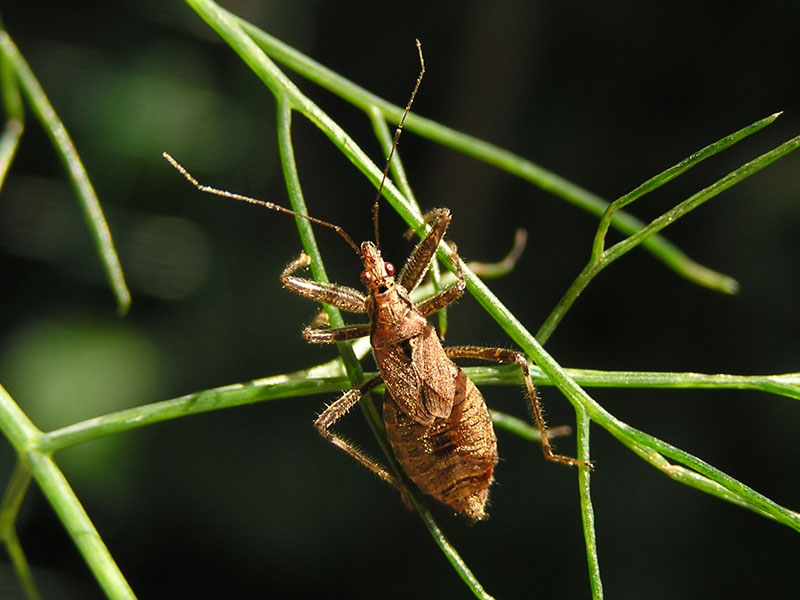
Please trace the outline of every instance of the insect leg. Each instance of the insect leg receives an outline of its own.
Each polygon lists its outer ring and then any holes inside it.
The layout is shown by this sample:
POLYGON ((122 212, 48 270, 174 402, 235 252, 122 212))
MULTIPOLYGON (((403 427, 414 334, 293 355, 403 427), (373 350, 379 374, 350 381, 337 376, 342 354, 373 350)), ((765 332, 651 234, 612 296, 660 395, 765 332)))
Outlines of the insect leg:
POLYGON ((541 434, 541 441, 543 453, 546 459, 554 462, 558 462, 572 466, 587 466, 591 468, 592 464, 564 455, 556 454, 551 446, 543 413, 530 373, 525 355, 520 352, 502 348, 471 346, 453 346, 444 348, 446 355, 450 358, 465 358, 517 365, 521 368, 524 378, 536 425, 541 434))
POLYGON ((442 291, 438 294, 414 306, 422 315, 426 317, 431 315, 451 304, 463 295, 466 288, 466 284, 455 244, 450 243, 451 251, 451 258, 456 270, 457 281, 454 285, 442 291))
POLYGON ((302 334, 305 340, 311 343, 322 344, 334 343, 356 339, 369 335, 370 331, 370 324, 364 324, 350 325, 334 329, 330 329, 328 315, 323 309, 316 316, 312 322, 304 329, 302 334))
POLYGON ((451 214, 449 209, 435 209, 426 214, 423 218, 424 222, 433 221, 432 227, 425 237, 419 242, 410 255, 398 277, 399 283, 409 292, 417 287, 427 271, 434 254, 451 221, 451 214))
POLYGON ((329 304, 345 311, 357 313, 366 313, 364 294, 354 289, 335 284, 317 282, 307 279, 293 276, 295 272, 310 265, 311 260, 306 253, 302 253, 285 268, 280 277, 282 283, 285 288, 303 297, 319 302, 329 304))
POLYGON ((345 452, 383 480, 399 490, 405 499, 406 491, 402 483, 378 463, 364 454, 350 443, 330 431, 330 427, 348 412, 360 399, 366 393, 383 382, 379 375, 363 383, 360 387, 352 389, 346 392, 338 399, 327 407, 319 416, 315 422, 315 426, 322 437, 345 452))

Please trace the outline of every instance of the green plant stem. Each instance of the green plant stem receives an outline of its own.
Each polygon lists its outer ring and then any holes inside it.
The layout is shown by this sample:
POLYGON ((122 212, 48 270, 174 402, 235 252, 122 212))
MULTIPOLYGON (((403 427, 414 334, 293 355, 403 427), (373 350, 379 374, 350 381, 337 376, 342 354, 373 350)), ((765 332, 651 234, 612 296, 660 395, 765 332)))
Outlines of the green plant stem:
POLYGON ((668 169, 651 178, 630 192, 615 200, 608 206, 599 223, 592 249, 592 257, 594 261, 600 260, 605 248, 605 239, 614 213, 679 176, 703 161, 726 149, 771 124, 781 115, 780 111, 762 119, 705 147, 668 169))
MULTIPOLYGON (((729 173, 712 184, 696 193, 652 221, 639 231, 601 252, 598 245, 604 241, 603 220, 596 236, 592 256, 589 262, 577 277, 537 333, 537 339, 545 343, 582 292, 599 272, 659 232, 696 208, 764 168, 776 160, 797 149, 800 144, 800 135, 789 140, 729 173)), ((751 133, 750 129, 763 127, 765 122, 769 122, 778 116, 773 115, 729 137, 741 136, 735 141, 751 133)), ((726 142, 727 138, 699 152, 709 154, 720 150, 715 147, 726 142)), ((674 168, 690 168, 691 164, 685 166, 681 163, 674 168)), ((634 200, 623 197, 622 200, 628 203, 634 200)))
POLYGON ((16 533, 15 523, 22 502, 29 487, 32 477, 31 473, 26 464, 18 459, 13 473, 0 507, 0 539, 4 544, 16 574, 20 581, 27 596, 31 600, 40 600, 41 596, 34 582, 30 568, 16 533))
MULTIPOLYGON (((350 386, 348 379, 342 376, 325 376, 338 368, 333 362, 321 367, 246 383, 208 390, 95 418, 42 435, 36 445, 40 451, 50 452, 104 436, 174 418, 270 399, 304 396, 314 393, 332 393, 350 386)), ((672 478, 798 529, 800 522, 798 515, 779 506, 696 458, 630 427, 611 416, 606 417, 602 413, 595 419, 644 459, 672 478), (669 463, 662 454, 687 465, 690 469, 669 463)), ((739 376, 722 374, 609 372, 568 369, 565 373, 586 386, 655 388, 746 389, 761 390, 800 399, 800 373, 777 375, 739 376)), ((467 369, 469 376, 479 385, 520 385, 518 367, 480 367, 467 369)), ((537 385, 553 383, 536 374, 537 385)), ((0 423, 9 422, 4 418, 0 418, 0 423)))
POLYGON ((9 532, 13 531, 15 522, 22 502, 29 486, 31 479, 31 475, 30 471, 22 461, 18 460, 0 506, 0 539, 5 540, 8 538, 9 532))
MULTIPOLYGON (((313 393, 329 393, 349 387, 349 381, 342 376, 317 379, 314 370, 306 370, 297 373, 208 390, 87 420, 43 435, 36 445, 42 452, 50 452, 104 436, 174 418, 276 398, 304 396, 313 393)), ((590 398, 588 414, 649 462, 673 478, 766 515, 796 529, 800 529, 800 518, 794 513, 779 506, 696 458, 619 421, 599 407, 595 408, 590 398), (659 453, 666 455, 694 469, 696 474, 670 464, 659 453)), ((607 387, 707 388, 758 389, 800 399, 800 374, 748 376, 664 373, 609 372, 568 370, 583 385, 607 387)), ((469 376, 480 385, 495 384, 520 384, 518 369, 505 367, 480 367, 467 369, 469 376)), ((539 385, 553 382, 536 377, 539 385)))
MULTIPOLYGON (((284 148, 282 158, 287 157, 286 148, 292 146, 286 135, 292 109, 296 109, 317 125, 350 160, 378 187, 382 178, 382 173, 344 131, 318 107, 301 93, 241 29, 231 15, 209 0, 186 0, 189 5, 229 44, 262 80, 275 96, 278 103, 279 125, 279 141, 284 148)), ((436 540, 459 575, 477 597, 487 597, 474 576, 444 537, 427 510, 423 510, 419 495, 412 492, 411 497, 430 532, 441 537, 436 540)), ((395 464, 382 431, 381 422, 374 405, 368 396, 359 403, 366 415, 368 422, 394 469, 395 464)), ((388 180, 384 186, 384 192, 397 211, 398 204, 417 224, 416 231, 423 230, 422 218, 388 180)), ((363 380, 359 375, 361 365, 347 356, 346 344, 340 344, 340 350, 349 376, 356 382, 363 380)), ((313 237, 310 226, 306 223, 298 223, 304 245, 308 236, 313 237)), ((339 327, 342 322, 340 316, 329 313, 331 327, 339 327)), ((299 191, 299 185, 289 184, 290 198, 293 198, 293 189, 299 191)), ((312 260, 312 272, 316 278, 313 262, 321 262, 321 258, 315 261, 315 256, 307 251, 312 260)), ((294 171, 293 158, 290 169, 294 171)), ((304 213, 293 205, 297 212, 304 213)))
MULTIPOLYGON (((13 66, 4 53, 0 53, 0 85, 2 88, 2 101, 7 120, 15 120, 24 123, 25 117, 24 105, 19 87, 19 83, 13 66)), ((0 23, 0 31, 4 31, 3 23, 0 23)))
POLYGON ((800 136, 796 136, 736 169, 709 186, 701 190, 652 221, 644 228, 607 249, 604 254, 608 264, 623 255, 704 203, 737 184, 784 156, 797 149, 800 144, 800 136))
POLYGON ((7 32, 0 30, 0 52, 13 70, 24 94, 38 119, 51 140, 66 169, 98 252, 109 283, 117 301, 118 313, 125 314, 130 306, 130 296, 108 226, 98 199, 80 158, 65 127, 60 120, 38 81, 7 32))
POLYGON ((15 572, 20 581, 28 600, 41 600, 42 597, 37 588, 31 572, 30 567, 25 556, 15 530, 13 529, 8 532, 8 536, 6 540, 6 549, 13 566, 15 572))
POLYGON ((800 516, 784 508, 701 460, 665 442, 629 426, 619 420, 601 406, 585 392, 491 292, 482 282, 469 271, 464 271, 468 289, 484 308, 506 332, 534 361, 542 371, 574 405, 583 407, 593 420, 626 444, 631 440, 686 465, 739 497, 746 499, 749 508, 757 512, 766 511, 771 518, 800 531, 800 516))
MULTIPOLYGON (((481 600, 494 600, 493 596, 486 592, 480 583, 460 556, 457 551, 447 539, 442 530, 439 528, 427 507, 418 505, 415 499, 415 505, 423 522, 440 549, 475 597, 481 600)), ((415 490, 411 490, 412 499, 419 495, 415 490)))
MULTIPOLYGON (((490 409, 493 424, 496 428, 500 428, 510 432, 525 440, 537 443, 541 442, 541 434, 537 428, 524 420, 501 411, 490 409)), ((553 439, 571 434, 573 429, 568 426, 547 427, 548 439, 553 439)))
MULTIPOLYGON (((627 427, 602 408, 572 380, 568 376, 560 366, 519 322, 475 276, 463 266, 468 289, 484 308, 527 353, 545 373, 573 403, 583 405, 591 418, 618 436, 645 436, 642 432, 627 427)), ((287 91, 295 107, 317 125, 365 175, 377 187, 382 173, 364 154, 352 140, 316 106, 291 86, 287 91)), ((208 13, 203 16, 271 88, 278 84, 275 72, 280 73, 266 57, 254 52, 249 39, 245 40, 241 38, 242 31, 225 18, 226 13, 211 3, 195 1, 191 4, 197 8, 200 4, 208 13)), ((699 468, 726 488, 730 485, 738 494, 746 494, 753 506, 760 505, 787 524, 794 526, 793 515, 744 486, 737 486, 724 475, 698 459, 677 454, 681 459, 692 461, 692 468, 699 468)), ((384 191, 385 197, 413 229, 419 233, 425 230, 417 210, 409 205, 388 181, 384 191)), ((654 438, 647 436, 641 438, 644 444, 658 447, 669 452, 678 450, 654 438)), ((439 259, 450 265, 448 248, 443 243, 439 250, 439 259)), ((639 224, 630 231, 640 231, 643 225, 639 224)), ((618 212, 615 216, 615 222, 621 216, 618 212)), ((494 161, 484 156, 489 163, 494 161)), ((604 212, 606 203, 601 205, 604 212)))
POLYGON ((39 452, 28 452, 26 459, 36 481, 84 558, 107 597, 114 600, 135 599, 134 594, 68 482, 51 457, 39 452))
MULTIPOLYGON (((415 206, 420 213, 421 210, 410 185, 398 150, 395 149, 390 167, 393 178, 399 190, 411 205, 415 206)), ((393 142, 393 137, 382 113, 373 107, 368 113, 375 134, 386 157, 390 155, 393 142)), ((432 260, 430 269, 432 286, 436 294, 442 290, 440 269, 438 261, 432 260)), ((448 323, 447 316, 448 312, 446 307, 437 312, 440 335, 443 340, 446 334, 448 323)))
POLYGON ((29 446, 38 442, 43 434, 31 421, 1 384, 0 386, 0 428, 13 447, 18 456, 23 456, 29 446))
MULTIPOLYGON (((133 593, 65 478, 44 448, 45 435, 36 428, 5 389, 0 385, 0 426, 26 467, 30 472, 54 509, 108 597, 113 599, 134 598, 133 593)), ((20 501, 18 484, 14 484, 15 493, 10 502, 20 501)))
MULTIPOLYGON (((25 113, 17 78, 11 65, 4 53, 0 53, 0 90, 2 90, 2 103, 6 118, 4 129, 0 141, 0 190, 2 188, 9 169, 17 150, 24 128, 25 113)), ((0 30, 3 26, 0 22, 0 30)))
MULTIPOLYGON (((308 213, 302 192, 291 140, 291 117, 292 109, 288 96, 281 94, 276 97, 278 109, 278 136, 280 156, 292 208, 300 215, 307 215, 308 213)), ((329 281, 311 224, 308 220, 296 216, 296 222, 304 250, 311 259, 310 268, 315 281, 326 283, 329 281)), ((350 343, 337 343, 336 345, 349 380, 352 387, 357 387, 364 382, 363 371, 350 343)), ((359 403, 367 421, 385 453, 391 454, 375 407, 370 395, 366 393, 359 403)), ((344 321, 340 311, 334 306, 324 305, 332 328, 344 327, 344 321)))
MULTIPOLYGON (((501 148, 412 113, 407 118, 405 128, 427 138, 519 177, 599 217, 603 215, 609 203, 600 197, 533 163, 501 148)), ((385 119, 397 124, 404 109, 388 102, 330 70, 253 25, 228 13, 273 59, 365 111, 379 110, 385 119)), ((655 236, 644 243, 645 248, 670 268, 686 279, 718 291, 729 293, 737 287, 735 280, 696 263, 663 237, 655 236)), ((623 233, 629 235, 641 229, 645 223, 621 210, 613 216, 612 225, 623 233)))
MULTIPOLYGON (((597 547, 593 505, 591 499, 591 470, 587 468, 579 468, 578 476, 582 522, 586 549, 588 570, 593 600, 601 600, 603 596, 602 580, 601 580, 597 547)), ((577 455, 578 459, 588 463, 591 461, 590 446, 590 419, 588 413, 579 405, 576 409, 578 451, 577 455)))
POLYGON ((3 186, 9 169, 18 148, 19 144, 24 128, 22 121, 15 119, 9 119, 6 122, 2 135, 0 135, 0 190, 3 186))
MULTIPOLYGON (((281 95, 278 99, 279 145, 290 197, 293 209, 300 214, 308 214, 303 199, 293 154, 290 134, 291 122, 291 108, 285 96, 281 95)), ((448 560, 477 598, 492 599, 485 591, 456 551, 446 538, 431 514, 421 496, 416 490, 410 489, 409 494, 421 519, 448 560)), ((382 422, 370 394, 365 394, 360 400, 359 405, 388 462, 397 477, 403 479, 403 474, 390 448, 382 422)), ((315 280, 324 282, 328 281, 310 223, 305 219, 298 218, 297 223, 304 249, 312 259, 311 267, 315 280), (315 262, 318 266, 318 271, 313 270, 315 262)), ((357 387, 365 380, 360 364, 350 344, 340 342, 337 346, 348 374, 351 386, 357 387)), ((334 307, 326 305, 332 328, 342 327, 344 323, 339 310, 334 307)))
MULTIPOLYGON (((339 360, 292 373, 209 389, 88 419, 41 435, 35 443, 36 448, 46 453, 50 453, 95 439, 173 419, 265 401, 287 398, 305 397, 315 394, 330 394, 347 389, 352 385, 347 377, 342 375, 339 360)), ((575 382, 587 387, 661 389, 747 389, 779 394, 800 400, 800 373, 773 375, 742 375, 689 373, 608 371, 564 369, 575 382)), ((508 385, 519 386, 523 384, 518 366, 495 366, 465 367, 465 371, 477 385, 508 385)), ((532 373, 537 386, 554 384, 535 367, 532 373)), ((537 435, 529 435, 520 428, 511 425, 508 430, 538 442, 537 435)), ((363 376, 368 379, 376 374, 367 372, 363 376)), ((0 424, 5 423, 5 417, 0 413, 0 424)), ((505 425, 501 416, 497 421, 501 426, 505 425)))

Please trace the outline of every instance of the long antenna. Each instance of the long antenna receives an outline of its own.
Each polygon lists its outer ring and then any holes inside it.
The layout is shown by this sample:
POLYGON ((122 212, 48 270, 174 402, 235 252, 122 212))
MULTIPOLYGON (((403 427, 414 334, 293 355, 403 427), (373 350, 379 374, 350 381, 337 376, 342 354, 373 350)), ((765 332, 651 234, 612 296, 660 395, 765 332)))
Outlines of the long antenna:
POLYGON ((332 229, 342 237, 355 251, 360 257, 361 253, 359 247, 341 227, 319 219, 307 215, 303 215, 280 205, 205 185, 200 183, 179 163, 167 152, 163 152, 162 156, 193 185, 199 190, 203 192, 223 197, 241 201, 261 206, 265 208, 286 214, 305 219, 313 223, 332 229))
POLYGON ((420 64, 420 71, 411 95, 404 112, 395 132, 390 152, 388 156, 376 197, 373 208, 374 235, 376 247, 380 247, 379 240, 378 213, 379 215, 379 203, 381 195, 388 173, 393 156, 406 118, 409 113, 425 72, 425 65, 420 40, 415 40, 418 52, 420 64))

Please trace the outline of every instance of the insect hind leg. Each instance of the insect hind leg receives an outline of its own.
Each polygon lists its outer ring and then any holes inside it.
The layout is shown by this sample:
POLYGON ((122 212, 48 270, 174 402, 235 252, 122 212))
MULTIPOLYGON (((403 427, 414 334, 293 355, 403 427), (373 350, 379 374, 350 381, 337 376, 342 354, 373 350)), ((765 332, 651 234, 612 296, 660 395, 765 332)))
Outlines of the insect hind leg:
POLYGON ((349 442, 332 432, 330 428, 352 408, 361 398, 365 394, 382 383, 383 379, 379 376, 367 381, 357 388, 352 389, 344 393, 341 397, 331 404, 320 414, 315 422, 315 426, 322 437, 349 455, 380 478, 394 487, 400 492, 404 502, 412 510, 413 504, 403 483, 375 460, 366 455, 349 442))
POLYGON ((516 351, 502 348, 474 346, 453 346, 443 348, 450 359, 463 358, 488 361, 503 364, 516 364, 521 368, 536 425, 541 434, 541 443, 544 456, 547 460, 573 466, 584 466, 592 469, 592 464, 566 455, 556 454, 550 442, 541 404, 532 380, 526 357, 523 353, 516 351))

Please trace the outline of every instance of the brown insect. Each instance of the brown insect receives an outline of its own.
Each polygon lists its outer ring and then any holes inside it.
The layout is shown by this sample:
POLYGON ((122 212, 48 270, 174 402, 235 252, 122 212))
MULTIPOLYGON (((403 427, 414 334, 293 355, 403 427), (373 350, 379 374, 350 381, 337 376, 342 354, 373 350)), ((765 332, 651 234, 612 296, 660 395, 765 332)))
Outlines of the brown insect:
MULTIPOLYGON (((336 230, 359 255, 364 268, 360 276, 368 294, 337 284, 315 282, 295 275, 310 265, 311 259, 303 252, 282 271, 281 280, 285 288, 301 296, 351 313, 366 314, 371 322, 330 329, 326 313, 321 311, 303 333, 305 340, 319 345, 369 337, 379 375, 345 393, 322 412, 314 424, 321 435, 400 491, 406 504, 410 505, 404 483, 380 464, 331 431, 331 427, 355 405, 364 394, 383 383, 386 391, 382 410, 386 432, 396 458, 406 474, 420 490, 473 520, 483 519, 494 468, 498 461, 497 442, 489 412, 479 389, 451 359, 464 358, 519 365, 523 374, 545 459, 570 465, 586 465, 580 460, 554 453, 548 439, 547 428, 524 354, 503 348, 471 346, 443 347, 435 330, 426 318, 462 297, 466 286, 456 248, 451 244, 451 258, 456 270, 456 284, 415 305, 409 295, 423 279, 452 219, 449 209, 437 209, 424 216, 433 225, 411 253, 396 279, 394 266, 383 259, 377 244, 377 198, 374 213, 376 242, 363 242, 359 248, 340 227, 313 218, 297 215, 336 230)), ((290 214, 297 214, 280 206, 201 185, 169 155, 164 156, 199 190, 259 204, 290 214)), ((421 72, 399 125, 384 173, 384 181, 401 131, 425 70, 420 48, 421 72)))

